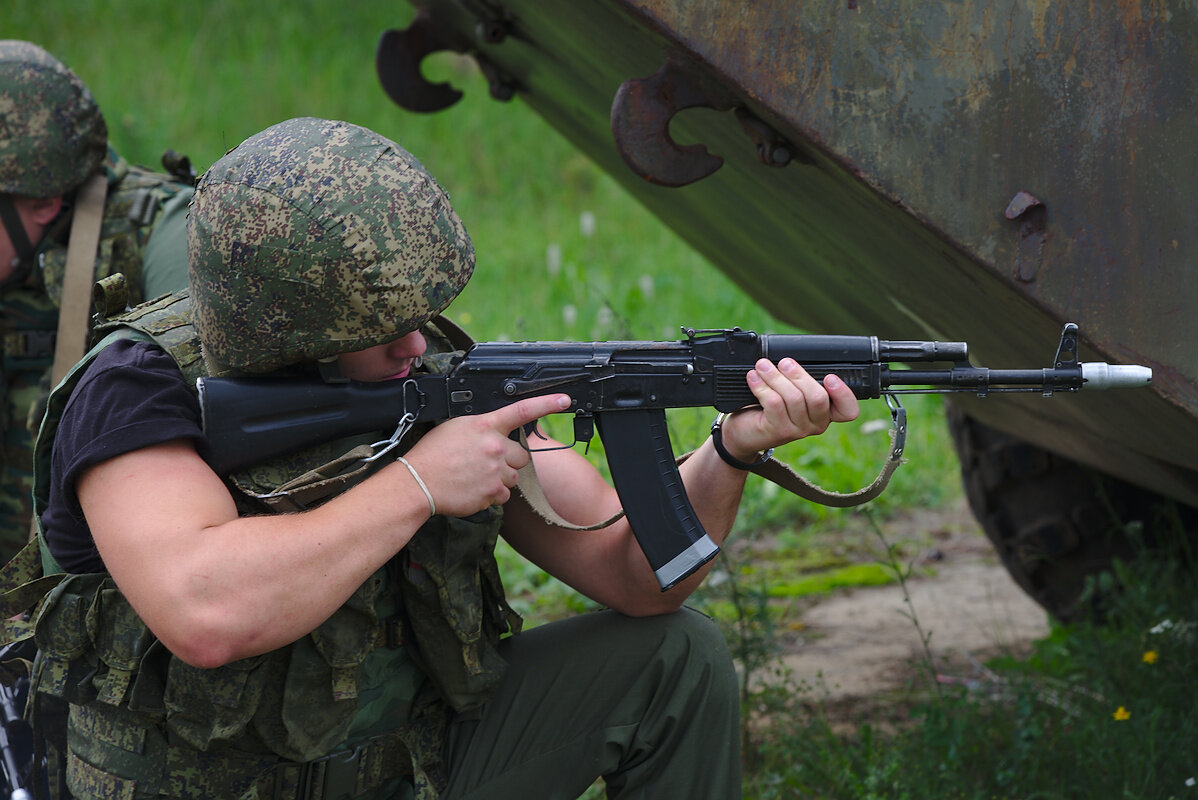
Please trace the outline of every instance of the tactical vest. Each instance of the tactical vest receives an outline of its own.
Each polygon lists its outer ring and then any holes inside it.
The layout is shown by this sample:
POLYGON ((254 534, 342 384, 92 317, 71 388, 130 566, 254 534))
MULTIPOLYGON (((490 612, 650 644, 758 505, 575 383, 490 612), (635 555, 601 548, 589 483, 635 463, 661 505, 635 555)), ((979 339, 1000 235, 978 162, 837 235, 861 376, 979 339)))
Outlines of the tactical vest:
MULTIPOLYGON (((50 235, 39 251, 36 287, 13 288, 0 295, 0 331, 3 350, 0 354, 0 423, 3 427, 3 446, 0 450, 0 559, 8 559, 30 536, 33 440, 49 388, 49 370, 54 355, 67 248, 66 240, 50 235)), ((96 281, 120 272, 126 276, 131 306, 143 302, 144 277, 142 273, 143 251, 165 204, 177 196, 182 203, 192 194, 189 186, 173 177, 130 165, 111 150, 107 167, 109 183, 95 267, 96 281)), ((186 278, 184 263, 176 280, 166 281, 174 289, 183 288, 186 278)))
MULTIPOLYGON (((503 511, 494 507, 468 520, 434 516, 387 565, 370 577, 344 605, 312 633, 285 648, 213 669, 195 669, 172 656, 142 623, 107 574, 66 575, 39 605, 33 624, 39 652, 32 669, 32 690, 38 698, 70 703, 66 733, 67 783, 80 797, 325 797, 392 796, 399 779, 411 778, 420 800, 435 798, 445 782, 441 747, 450 714, 484 703, 505 669, 496 647, 502 634, 518 632, 520 620, 505 602, 493 551, 503 511)), ((264 464, 226 479, 243 515, 310 507, 348 488, 380 467, 363 465, 359 443, 345 441, 264 464), (349 447, 346 458, 330 458, 349 447)), ((145 305, 116 320, 112 331, 52 393, 35 454, 37 511, 44 509, 50 453, 61 410, 88 363, 118 335, 154 341, 173 357, 190 383, 205 371, 189 318, 190 299, 182 292, 145 305)), ((442 370, 452 355, 448 341, 432 324, 424 331, 430 347, 423 369, 442 370)), ((57 569, 42 540, 46 574, 57 569)))

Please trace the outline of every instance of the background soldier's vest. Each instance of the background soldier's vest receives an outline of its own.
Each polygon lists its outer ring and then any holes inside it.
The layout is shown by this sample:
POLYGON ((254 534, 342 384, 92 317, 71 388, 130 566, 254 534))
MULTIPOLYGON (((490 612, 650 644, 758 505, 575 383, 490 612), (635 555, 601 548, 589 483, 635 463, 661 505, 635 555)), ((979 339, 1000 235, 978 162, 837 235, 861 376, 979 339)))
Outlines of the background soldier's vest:
MULTIPOLYGON (((49 369, 53 359, 67 250, 66 239, 49 241, 39 250, 38 287, 13 289, 0 294, 0 423, 3 427, 3 445, 0 451, 0 560, 8 560, 27 540, 30 533, 32 474, 31 457, 33 440, 49 388, 49 369)), ((143 250, 165 203, 178 196, 181 203, 192 194, 189 184, 175 177, 131 166, 111 150, 107 166, 109 181, 95 269, 96 281, 119 272, 126 275, 132 305, 141 303, 144 283, 142 271, 143 250)), ((185 263, 174 277, 156 282, 174 289, 186 285, 185 263)))
MULTIPOLYGON (((33 669, 34 690, 42 697, 59 698, 72 704, 67 732, 68 774, 72 789, 83 796, 294 797, 355 796, 368 790, 394 791, 394 782, 410 774, 421 798, 433 798, 444 781, 441 748, 449 713, 483 703, 505 669, 496 647, 501 634, 518 631, 519 619, 505 603, 493 552, 502 512, 497 507, 468 520, 435 517, 318 629, 288 647, 214 669, 196 669, 174 658, 142 623, 106 574, 68 575, 49 593, 37 612, 35 637, 40 651, 33 669)), ((264 507, 302 508, 339 493, 382 466, 361 469, 360 450, 344 460, 334 458, 359 443, 342 442, 259 466, 227 479, 243 514, 264 513, 264 507)), ((199 347, 190 325, 190 300, 183 292, 143 306, 115 320, 113 335, 152 340, 172 355, 190 382, 205 372, 199 347)), ((38 510, 44 509, 50 450, 62 408, 83 370, 110 338, 93 349, 52 394, 36 451, 38 510)), ((451 344, 430 325, 428 369, 449 363, 451 344)), ((42 541, 46 573, 57 569, 42 541)), ((364 438, 376 442, 390 431, 364 438)))

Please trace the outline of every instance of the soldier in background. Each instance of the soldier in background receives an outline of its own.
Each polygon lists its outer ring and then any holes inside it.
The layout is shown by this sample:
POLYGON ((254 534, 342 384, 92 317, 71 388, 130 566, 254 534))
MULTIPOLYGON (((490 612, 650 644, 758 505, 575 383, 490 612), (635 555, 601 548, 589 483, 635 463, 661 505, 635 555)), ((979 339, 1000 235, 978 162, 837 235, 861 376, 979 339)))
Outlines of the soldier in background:
POLYGON ((126 277, 127 303, 134 304, 186 286, 185 217, 194 182, 187 159, 171 155, 173 174, 160 174, 129 164, 108 145, 107 125, 89 89, 70 69, 35 43, 5 39, 0 42, 0 335, 0 427, 4 436, 0 456, 0 563, 6 561, 29 539, 32 483, 31 453, 44 399, 53 379, 52 366, 58 351, 61 372, 81 356, 90 325, 91 289, 95 281, 121 272, 126 277), (78 291, 63 293, 69 263, 74 265, 78 291))

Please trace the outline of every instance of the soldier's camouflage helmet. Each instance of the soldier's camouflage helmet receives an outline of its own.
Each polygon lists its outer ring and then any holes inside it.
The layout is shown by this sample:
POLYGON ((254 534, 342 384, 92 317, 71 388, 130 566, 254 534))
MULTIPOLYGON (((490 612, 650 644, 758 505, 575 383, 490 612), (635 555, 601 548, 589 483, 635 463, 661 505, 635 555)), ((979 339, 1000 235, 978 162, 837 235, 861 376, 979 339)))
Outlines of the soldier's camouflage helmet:
POLYGON ((193 319, 207 358, 239 372, 261 373, 309 359, 322 359, 392 341, 417 329, 446 307, 465 285, 475 266, 472 244, 448 197, 418 160, 397 144, 370 130, 345 122, 302 118, 285 121, 253 136, 218 160, 198 182, 188 220, 188 260, 193 319))
POLYGON ((90 91, 75 73, 39 46, 25 41, 0 40, 0 193, 40 198, 53 197, 74 191, 97 168, 107 155, 107 126, 90 91))

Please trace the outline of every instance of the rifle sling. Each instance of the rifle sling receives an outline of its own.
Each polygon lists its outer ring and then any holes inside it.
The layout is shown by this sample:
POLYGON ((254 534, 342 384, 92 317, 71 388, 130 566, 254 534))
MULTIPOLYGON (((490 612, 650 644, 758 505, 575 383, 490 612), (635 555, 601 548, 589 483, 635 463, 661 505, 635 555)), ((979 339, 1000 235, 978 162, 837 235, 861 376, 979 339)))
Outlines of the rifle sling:
POLYGON ((906 410, 895 400, 888 399, 893 425, 889 432, 891 444, 887 459, 878 475, 872 483, 854 492, 844 493, 828 491, 804 478, 786 464, 773 457, 751 471, 802 498, 830 507, 845 508, 861 505, 881 495, 888 485, 895 470, 902 464, 907 430, 906 410))
POLYGON ((751 471, 807 500, 831 507, 845 508, 860 505, 876 498, 884 491, 897 467, 904 462, 900 455, 896 455, 892 445, 891 454, 878 475, 870 485, 851 493, 842 493, 829 491, 812 483, 797 473, 786 464, 772 457, 767 462, 751 471))
MULTIPOLYGON (((517 489, 531 507, 543 520, 552 525, 570 530, 585 531, 596 530, 609 526, 624 516, 624 510, 620 511, 605 521, 587 526, 581 526, 570 522, 561 517, 552 507, 545 494, 536 472, 532 458, 518 473, 517 489)), ((520 443, 527 451, 529 447, 525 431, 522 427, 519 431, 520 443)))
MULTIPOLYGON (((843 493, 829 491, 809 481, 777 458, 771 457, 752 472, 807 500, 831 507, 844 508, 861 505, 881 495, 888 485, 895 471, 903 462, 906 432, 906 412, 901 406, 891 406, 893 426, 889 432, 891 444, 886 462, 872 483, 855 492, 843 493)), ((517 489, 537 514, 550 524, 570 530, 586 531, 600 529, 612 524, 625 515, 622 510, 605 521, 587 526, 580 526, 565 520, 552 508, 542 488, 531 458, 529 463, 519 471, 517 489)), ((678 457, 677 462, 681 465, 693 452, 678 457)), ((521 444, 528 448, 527 439, 521 429, 521 444)))

